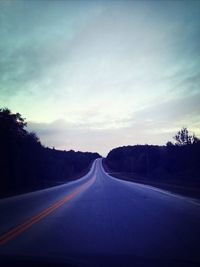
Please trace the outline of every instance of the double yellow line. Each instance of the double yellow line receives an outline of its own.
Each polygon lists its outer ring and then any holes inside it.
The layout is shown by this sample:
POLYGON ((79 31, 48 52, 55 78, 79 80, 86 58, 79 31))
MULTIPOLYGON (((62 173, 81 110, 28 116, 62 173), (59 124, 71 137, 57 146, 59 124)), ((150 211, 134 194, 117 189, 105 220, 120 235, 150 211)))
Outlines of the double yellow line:
POLYGON ((95 181, 96 177, 93 177, 92 179, 80 186, 69 194, 44 210, 40 212, 23 223, 16 226, 2 235, 0 237, 0 245, 2 245, 6 243, 10 240, 14 238, 39 221, 51 213, 78 194, 91 185, 95 181))

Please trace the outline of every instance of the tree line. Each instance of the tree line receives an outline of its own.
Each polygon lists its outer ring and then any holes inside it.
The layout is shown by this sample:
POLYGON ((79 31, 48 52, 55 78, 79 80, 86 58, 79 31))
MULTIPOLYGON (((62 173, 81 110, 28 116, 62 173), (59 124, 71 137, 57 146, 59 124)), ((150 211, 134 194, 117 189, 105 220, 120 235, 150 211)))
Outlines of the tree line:
POLYGON ((65 182, 79 176, 87 171, 92 161, 101 156, 97 153, 68 151, 61 151, 43 146, 35 133, 26 131, 27 124, 24 118, 18 113, 13 113, 7 108, 0 109, 0 197, 34 190, 65 182))
POLYGON ((110 151, 105 161, 106 165, 115 172, 131 173, 135 173, 139 177, 143 177, 147 179, 155 180, 165 180, 172 181, 178 180, 178 181, 195 183, 200 185, 200 166, 199 162, 200 156, 200 141, 194 134, 190 135, 187 128, 182 128, 174 137, 174 142, 167 142, 166 146, 146 145, 140 145, 119 147, 114 149, 110 151))

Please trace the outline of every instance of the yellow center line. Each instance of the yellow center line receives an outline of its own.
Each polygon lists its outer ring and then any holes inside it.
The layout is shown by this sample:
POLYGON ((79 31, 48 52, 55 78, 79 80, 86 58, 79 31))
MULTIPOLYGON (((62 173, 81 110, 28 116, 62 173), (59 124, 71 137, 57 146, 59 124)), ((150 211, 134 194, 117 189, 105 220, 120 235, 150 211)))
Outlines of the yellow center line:
POLYGON ((6 243, 10 240, 14 238, 29 228, 34 224, 42 219, 51 213, 74 197, 88 187, 93 183, 94 183, 96 177, 93 177, 92 179, 80 186, 75 190, 70 193, 63 198, 57 201, 53 204, 44 210, 40 212, 23 223, 20 224, 16 226, 0 236, 0 245, 2 245, 6 243))

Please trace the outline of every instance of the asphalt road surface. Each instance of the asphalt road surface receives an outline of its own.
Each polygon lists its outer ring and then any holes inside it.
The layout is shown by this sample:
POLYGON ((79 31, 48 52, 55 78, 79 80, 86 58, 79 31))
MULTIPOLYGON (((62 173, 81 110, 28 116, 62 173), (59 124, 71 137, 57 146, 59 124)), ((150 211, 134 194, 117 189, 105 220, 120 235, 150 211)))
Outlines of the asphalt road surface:
POLYGON ((39 191, 0 200, 0 259, 3 264, 9 263, 13 266, 40 266, 107 266, 136 266, 200 266, 200 205, 197 201, 148 186, 120 180, 109 176, 103 169, 101 159, 97 159, 93 164, 89 173, 81 179, 62 185, 39 191))

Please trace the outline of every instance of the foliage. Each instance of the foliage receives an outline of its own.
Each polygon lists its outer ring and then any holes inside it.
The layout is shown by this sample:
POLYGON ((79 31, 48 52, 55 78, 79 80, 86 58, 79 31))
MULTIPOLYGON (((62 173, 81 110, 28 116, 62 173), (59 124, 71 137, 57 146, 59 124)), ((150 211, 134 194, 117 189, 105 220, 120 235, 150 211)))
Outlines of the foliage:
POLYGON ((137 177, 141 177, 156 180, 154 179, 160 180, 164 179, 173 180, 177 180, 193 182, 200 184, 200 167, 199 163, 200 155, 200 143, 199 142, 186 145, 175 145, 169 144, 165 146, 142 145, 118 147, 110 151, 106 159, 106 163, 109 168, 115 172, 130 173, 137 177))
POLYGON ((196 134, 189 135, 189 132, 187 128, 183 127, 180 131, 178 131, 176 135, 172 138, 174 138, 176 142, 175 144, 178 145, 188 145, 192 144, 197 143, 200 141, 195 135, 196 134))
POLYGON ((27 124, 24 118, 19 113, 13 114, 9 109, 5 108, 0 110, 0 195, 12 194, 27 191, 33 190, 69 180, 78 175, 89 167, 91 163, 95 158, 100 157, 97 153, 66 151, 59 151, 55 149, 46 148, 42 146, 39 139, 35 133, 29 132, 25 129, 27 124))

